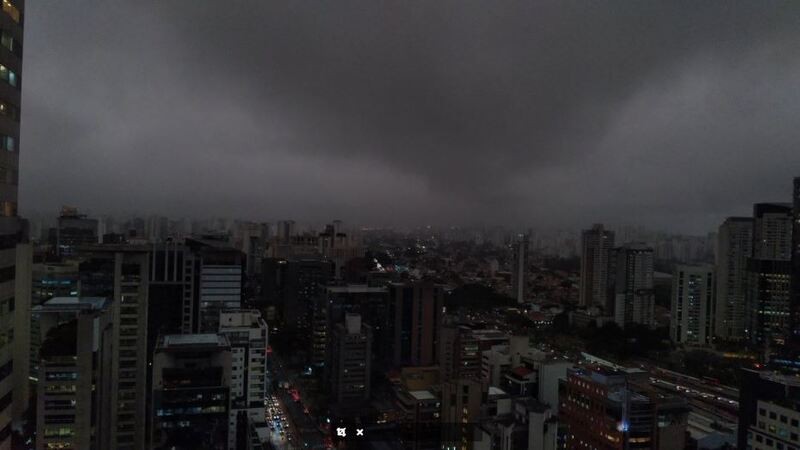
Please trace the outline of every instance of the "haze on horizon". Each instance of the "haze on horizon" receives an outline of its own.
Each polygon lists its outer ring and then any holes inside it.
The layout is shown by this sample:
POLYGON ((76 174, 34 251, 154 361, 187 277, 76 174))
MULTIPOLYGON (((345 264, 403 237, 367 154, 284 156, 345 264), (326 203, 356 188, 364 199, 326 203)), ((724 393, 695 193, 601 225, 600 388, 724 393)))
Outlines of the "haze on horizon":
POLYGON ((587 226, 595 222, 638 223, 659 229, 704 233, 716 227, 726 215, 750 215, 753 202, 790 200, 792 176, 800 175, 800 2, 624 2, 488 1, 336 2, 246 1, 227 3, 185 0, 128 2, 112 1, 74 3, 45 0, 26 4, 20 180, 20 212, 55 211, 63 204, 112 213, 144 211, 176 216, 288 217, 312 222, 340 217, 350 223, 587 226))

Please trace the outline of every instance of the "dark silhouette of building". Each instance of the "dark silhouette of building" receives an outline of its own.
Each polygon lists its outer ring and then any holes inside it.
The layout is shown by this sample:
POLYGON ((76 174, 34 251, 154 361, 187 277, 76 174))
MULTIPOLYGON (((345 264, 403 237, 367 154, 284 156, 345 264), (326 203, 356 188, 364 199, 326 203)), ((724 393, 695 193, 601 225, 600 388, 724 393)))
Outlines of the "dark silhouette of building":
POLYGON ((390 346, 391 350, 392 364, 397 367, 404 366, 429 366, 435 364, 438 359, 438 353, 439 331, 442 324, 444 301, 444 287, 429 281, 398 283, 390 284, 390 318, 387 335, 391 337, 390 346))
POLYGON ((748 325, 750 340, 754 343, 766 347, 776 344, 783 344, 790 333, 791 309, 790 293, 792 266, 791 256, 792 250, 792 205, 783 203, 760 203, 754 205, 753 252, 747 264, 748 277, 747 281, 748 325))
POLYGON ((193 334, 189 335, 166 335, 160 339, 155 352, 153 364, 153 423, 152 446, 153 450, 190 449, 228 449, 231 360, 230 345, 225 337, 214 334, 193 334))
POLYGON ((61 256, 69 256, 74 254, 77 247, 85 245, 89 245, 98 243, 98 220, 89 218, 83 214, 79 214, 77 208, 63 207, 60 215, 58 219, 57 232, 57 254, 61 256))
POLYGON ((614 246, 614 232, 603 228, 603 224, 595 224, 591 229, 582 231, 582 247, 580 281, 580 305, 585 307, 594 306, 601 306, 607 313, 611 311, 612 304, 611 300, 612 296, 609 289, 610 283, 612 253, 614 246))
POLYGON ((800 424, 797 411, 800 404, 800 384, 795 376, 788 376, 779 374, 748 369, 742 369, 739 402, 739 414, 737 440, 737 448, 741 449, 754 448, 764 448, 765 437, 778 442, 785 448, 797 448, 800 444, 800 424), (773 411, 766 411, 775 409, 773 405, 785 410, 783 421, 778 418, 778 414, 773 411), (772 419, 777 419, 772 423, 768 424, 772 419), (765 436, 768 433, 776 435, 765 436))

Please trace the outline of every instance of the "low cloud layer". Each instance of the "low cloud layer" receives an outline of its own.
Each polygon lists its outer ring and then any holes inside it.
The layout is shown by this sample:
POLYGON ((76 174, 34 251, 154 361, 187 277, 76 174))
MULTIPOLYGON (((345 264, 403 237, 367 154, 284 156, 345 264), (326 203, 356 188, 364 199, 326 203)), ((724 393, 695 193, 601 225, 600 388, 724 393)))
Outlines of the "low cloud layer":
POLYGON ((800 4, 792 2, 482 2, 470 1, 406 2, 176 1, 162 2, 27 2, 20 199, 22 211, 53 210, 66 203, 104 212, 136 211, 198 216, 231 215, 245 218, 319 220, 334 217, 370 224, 464 223, 578 227, 598 220, 704 233, 728 215, 749 214, 752 202, 789 200, 791 177, 800 174, 800 110, 800 4))

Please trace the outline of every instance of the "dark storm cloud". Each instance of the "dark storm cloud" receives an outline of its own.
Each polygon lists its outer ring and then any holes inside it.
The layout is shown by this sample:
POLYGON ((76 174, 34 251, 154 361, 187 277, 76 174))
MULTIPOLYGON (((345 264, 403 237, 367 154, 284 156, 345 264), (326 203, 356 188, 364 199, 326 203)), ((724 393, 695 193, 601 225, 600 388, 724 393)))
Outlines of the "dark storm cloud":
POLYGON ((747 213, 751 202, 787 199, 791 175, 800 172, 797 81, 800 74, 800 4, 774 2, 188 2, 41 2, 29 2, 26 25, 21 202, 27 209, 73 203, 99 210, 140 210, 203 215, 234 214, 252 218, 289 216, 318 219, 335 216, 379 223, 427 221, 532 224, 582 224, 597 220, 632 222, 697 231, 716 224, 724 215, 747 213))

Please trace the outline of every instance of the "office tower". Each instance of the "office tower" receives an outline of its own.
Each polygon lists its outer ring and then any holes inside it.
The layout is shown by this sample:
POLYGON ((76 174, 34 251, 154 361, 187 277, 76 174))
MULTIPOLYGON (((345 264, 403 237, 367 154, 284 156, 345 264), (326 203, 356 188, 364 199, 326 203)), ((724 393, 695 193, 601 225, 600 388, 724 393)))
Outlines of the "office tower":
POLYGON ((791 204, 777 203, 762 203, 754 205, 753 251, 747 267, 748 274, 747 299, 749 316, 748 323, 749 335, 752 342, 765 346, 784 343, 791 331, 791 307, 790 298, 791 272, 792 208, 791 204))
POLYGON ((747 261, 752 256, 753 240, 753 219, 744 217, 729 217, 720 225, 717 237, 716 265, 717 277, 715 335, 720 338, 737 340, 744 339, 747 326, 747 261))
POLYGON ((156 247, 170 255, 159 254, 159 260, 166 258, 156 273, 166 269, 167 274, 159 278, 159 283, 174 283, 183 285, 183 297, 181 325, 181 333, 217 332, 219 325, 219 315, 221 310, 227 308, 240 308, 242 303, 244 264, 244 256, 240 250, 231 247, 225 235, 205 235, 197 237, 186 238, 183 244, 167 244, 163 247, 156 247), (175 272, 183 265, 183 274, 175 272))
POLYGON ((326 284, 333 278, 334 266, 332 262, 323 258, 293 258, 287 259, 265 258, 262 265, 262 296, 264 304, 268 306, 273 306, 280 311, 283 327, 286 332, 308 336, 311 331, 310 325, 313 313, 313 299, 320 294, 326 284))
POLYGON ((286 220, 282 221, 279 221, 277 225, 277 237, 281 243, 289 243, 291 238, 296 235, 295 228, 296 222, 292 220, 286 220))
POLYGON ((512 297, 516 299, 519 304, 525 303, 527 299, 527 266, 529 262, 529 241, 527 233, 518 236, 517 240, 513 243, 511 284, 512 288, 512 297))
POLYGON ((397 367, 402 366, 427 366, 435 364, 438 359, 438 334, 442 323, 444 303, 444 287, 428 281, 400 283, 390 284, 390 318, 389 329, 387 333, 391 335, 391 350, 392 364, 397 367))
POLYGON ((70 256, 74 254, 77 246, 98 244, 98 221, 95 219, 90 219, 84 214, 79 214, 77 209, 72 207, 63 207, 60 215, 58 219, 57 230, 57 254, 61 256, 70 256))
POLYGON ((153 450, 186 449, 228 449, 230 391, 232 358, 230 345, 226 337, 215 334, 195 334, 191 335, 165 335, 160 338, 153 359, 153 430, 151 443, 153 450))
POLYGON ((169 230, 169 222, 167 218, 163 216, 153 215, 147 218, 145 225, 145 235, 148 240, 152 242, 161 242, 167 237, 169 230))
POLYGON ((441 387, 442 448, 452 448, 467 449, 472 448, 474 437, 473 425, 479 421, 483 394, 483 388, 479 380, 475 379, 457 378, 453 379, 445 379, 441 387))
POLYGON ((614 245, 614 232, 603 228, 603 224, 595 224, 591 229, 582 231, 582 245, 580 283, 580 305, 585 307, 594 306, 599 306, 608 312, 611 308, 611 296, 609 290, 610 262, 614 245))
POLYGON ((709 345, 713 339, 715 312, 715 273, 713 265, 680 265, 676 268, 673 279, 670 326, 670 335, 673 342, 688 345, 709 345))
POLYGON ((615 250, 615 301, 614 312, 615 322, 623 328, 632 324, 638 324, 652 326, 654 322, 653 262, 653 250, 645 245, 633 243, 625 245, 615 250))
POLYGON ((332 345, 330 373, 331 387, 331 401, 341 411, 361 408, 369 400, 371 389, 371 380, 372 328, 362 323, 361 315, 348 313, 344 316, 344 322, 337 324, 332 333, 332 345))
POLYGON ((441 379, 470 379, 483 380, 483 352, 488 351, 497 346, 509 346, 511 342, 510 336, 502 331, 494 330, 477 330, 468 325, 452 323, 443 325, 439 334, 439 354, 438 364, 440 369, 441 379))
POLYGON ((365 249, 357 235, 344 233, 341 221, 334 221, 334 223, 326 225, 325 230, 318 236, 319 253, 321 256, 333 262, 335 270, 334 275, 335 279, 342 279, 343 275, 342 270, 347 262, 356 258, 363 258, 365 254, 365 249))
POLYGON ((800 384, 797 377, 747 369, 742 369, 739 403, 737 449, 800 448, 800 395, 800 384))
MULTIPOLYGON (((0 146, 2 150, 0 154, 0 230, 0 310, 3 314, 0 318, 0 342, 6 343, 9 336, 13 336, 19 312, 15 312, 15 277, 16 245, 23 240, 24 232, 23 222, 17 217, 17 187, 18 183, 21 93, 22 49, 23 34, 22 19, 24 2, 17 0, 3 1, 0 13, 0 45, 4 47, 0 53, 0 146)), ((18 417, 16 404, 21 401, 26 402, 25 393, 14 389, 15 371, 20 365, 13 362, 15 351, 0 352, 0 399, 4 399, 0 407, 0 450, 10 449, 12 418, 18 417), (6 403, 5 399, 13 399, 6 403)))
MULTIPOLYGON (((310 342, 310 365, 315 366, 323 366, 331 353, 330 346, 331 342, 330 334, 336 325, 344 322, 347 313, 358 314, 363 322, 371 327, 373 342, 385 344, 388 339, 387 327, 389 306, 388 296, 390 291, 385 287, 376 287, 364 285, 343 285, 339 286, 328 286, 320 293, 314 301, 314 310, 312 316, 312 330, 310 342)), ((377 345, 372 345, 372 362, 379 366, 384 363, 386 350, 377 345)))
POLYGON ((96 429, 99 448, 115 450, 129 450, 145 448, 146 407, 147 339, 147 328, 149 259, 148 246, 116 245, 98 245, 81 249, 84 260, 79 267, 80 297, 103 297, 112 300, 109 306, 113 328, 111 339, 106 340, 109 364, 102 366, 96 394, 100 400, 103 413, 98 418, 96 429))
POLYGON ((11 414, 14 420, 20 424, 29 405, 30 394, 31 338, 31 312, 33 248, 31 243, 21 243, 16 246, 13 298, 7 304, 0 304, 0 314, 7 320, 12 319, 13 323, 6 334, 0 333, 1 338, 9 347, 12 355, 13 377, 13 398, 11 414))
POLYGON ((249 418, 264 418, 264 400, 267 394, 268 385, 267 370, 268 326, 257 310, 225 310, 221 313, 219 334, 226 337, 231 347, 230 417, 229 424, 229 448, 234 449, 237 441, 237 417, 242 413, 249 418))
MULTIPOLYGON (((78 279, 79 265, 77 260, 66 260, 59 262, 46 262, 36 263, 30 268, 31 282, 28 286, 30 290, 30 307, 34 308, 55 297, 78 297, 78 279)), ((43 335, 41 335, 38 319, 38 315, 34 313, 30 316, 29 367, 29 374, 34 380, 38 379, 38 370, 39 348, 43 335)), ((27 298, 25 294, 16 294, 17 304, 22 299, 27 298)), ((18 272, 26 273, 25 268, 19 267, 18 272)), ((18 283, 17 289, 23 288, 22 283, 18 283)))
POLYGON ((689 410, 685 401, 679 398, 666 396, 647 385, 647 380, 635 380, 645 372, 633 370, 615 370, 597 366, 590 368, 569 369, 559 412, 559 420, 564 424, 565 448, 569 450, 590 448, 617 449, 685 449, 685 437, 689 410))
POLYGON ((269 223, 262 223, 246 222, 238 224, 235 237, 236 247, 242 251, 246 259, 246 270, 248 276, 255 276, 261 273, 262 267, 262 260, 266 253, 266 248, 270 238, 269 227, 269 223))
POLYGON ((98 448, 93 427, 99 415, 103 414, 94 389, 103 365, 107 365, 109 354, 104 353, 104 340, 110 339, 113 328, 109 312, 109 301, 101 297, 57 297, 33 308, 38 317, 44 339, 41 344, 40 355, 40 376, 37 392, 36 450, 65 449, 83 449, 98 448))
POLYGON ((760 203, 754 205, 753 255, 753 259, 787 261, 791 260, 792 225, 792 203, 760 203))
POLYGON ((793 208, 792 212, 793 216, 792 250, 792 334, 795 339, 800 338, 800 176, 793 179, 793 208))

